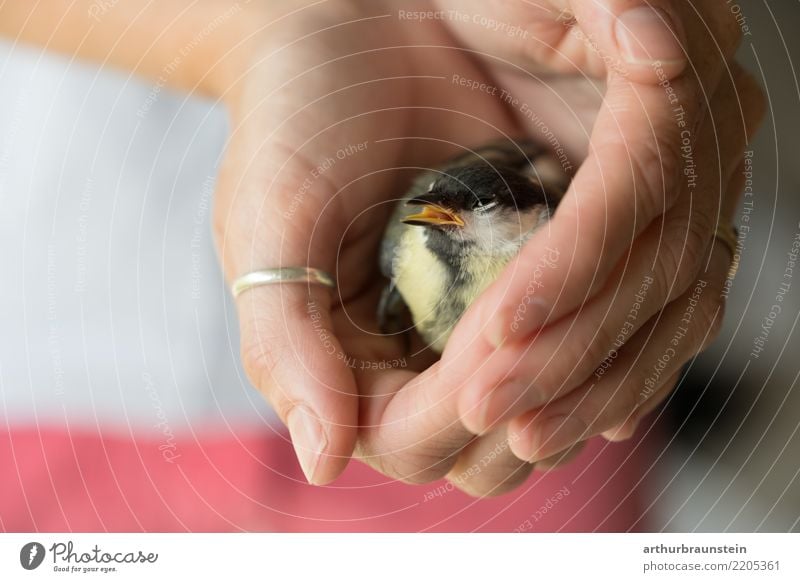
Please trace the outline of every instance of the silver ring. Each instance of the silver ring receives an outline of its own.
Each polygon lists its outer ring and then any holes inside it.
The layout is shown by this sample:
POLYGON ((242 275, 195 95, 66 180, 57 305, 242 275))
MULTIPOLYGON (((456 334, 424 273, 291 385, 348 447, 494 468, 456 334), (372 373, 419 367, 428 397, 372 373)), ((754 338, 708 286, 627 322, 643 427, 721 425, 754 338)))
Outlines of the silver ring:
POLYGON ((322 270, 308 267, 285 267, 279 268, 266 269, 250 272, 236 279, 231 286, 232 296, 237 297, 247 290, 258 286, 281 283, 296 283, 319 284, 332 288, 336 287, 335 281, 329 274, 322 270))

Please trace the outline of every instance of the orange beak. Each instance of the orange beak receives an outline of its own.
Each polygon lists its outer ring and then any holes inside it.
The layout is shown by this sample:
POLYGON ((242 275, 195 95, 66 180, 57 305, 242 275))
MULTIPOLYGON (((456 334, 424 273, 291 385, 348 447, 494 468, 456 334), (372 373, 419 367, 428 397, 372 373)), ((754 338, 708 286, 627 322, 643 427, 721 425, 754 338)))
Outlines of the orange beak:
POLYGON ((463 227, 465 224, 459 216, 451 210, 434 203, 425 203, 421 212, 407 216, 401 221, 407 224, 421 226, 426 226, 430 225, 437 226, 451 225, 456 226, 463 227))

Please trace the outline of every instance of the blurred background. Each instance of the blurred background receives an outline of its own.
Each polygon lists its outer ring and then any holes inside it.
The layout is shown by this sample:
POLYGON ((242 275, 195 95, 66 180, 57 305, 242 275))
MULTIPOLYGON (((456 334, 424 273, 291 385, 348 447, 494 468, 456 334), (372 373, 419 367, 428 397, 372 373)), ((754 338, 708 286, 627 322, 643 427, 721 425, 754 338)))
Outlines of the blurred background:
POLYGON ((0 530, 206 530, 512 531, 533 514, 539 530, 800 531, 800 394, 796 389, 800 365, 797 321, 800 314, 800 269, 788 272, 792 244, 800 234, 800 88, 795 64, 800 58, 800 2, 729 1, 746 30, 739 57, 766 89, 770 107, 763 127, 751 146, 753 204, 738 275, 730 294, 724 332, 713 347, 691 364, 669 404, 654 415, 654 430, 629 444, 593 443, 574 467, 536 478, 518 494, 478 503, 440 484, 418 487, 392 483, 356 465, 331 488, 305 486, 282 427, 246 380, 239 364, 235 314, 214 255, 209 218, 217 166, 228 131, 223 107, 118 73, 7 42, 0 45, 0 286, 0 530), (782 311, 762 330, 783 285, 782 311), (560 511, 553 510, 555 492, 565 488, 560 511))
POLYGON ((769 109, 763 125, 752 143, 752 207, 741 211, 738 222, 743 243, 740 267, 728 300, 724 330, 715 344, 687 369, 686 376, 666 410, 669 431, 676 436, 660 466, 664 487, 659 510, 667 529, 679 531, 799 531, 800 514, 800 386, 800 332, 797 327, 800 310, 800 264, 792 264, 789 254, 800 242, 800 90, 797 66, 800 55, 800 37, 792 32, 800 22, 800 2, 771 2, 751 0, 728 3, 746 31, 738 55, 741 62, 760 82, 767 95, 769 109), (782 309, 772 323, 768 322, 776 302, 782 309), (741 217, 750 211, 749 231, 741 217))

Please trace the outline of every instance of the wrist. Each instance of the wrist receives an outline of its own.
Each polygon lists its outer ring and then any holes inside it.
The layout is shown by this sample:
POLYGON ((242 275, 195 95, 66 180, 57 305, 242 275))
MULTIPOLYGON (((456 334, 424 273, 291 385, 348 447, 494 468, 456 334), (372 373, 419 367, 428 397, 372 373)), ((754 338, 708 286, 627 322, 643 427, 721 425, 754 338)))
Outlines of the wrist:
POLYGON ((222 101, 229 105, 237 99, 242 87, 270 34, 280 16, 279 9, 288 2, 273 0, 269 2, 249 2, 223 3, 218 9, 216 15, 205 15, 206 27, 189 36, 188 46, 202 42, 201 38, 208 37, 208 45, 206 51, 200 51, 188 66, 196 89, 222 101))

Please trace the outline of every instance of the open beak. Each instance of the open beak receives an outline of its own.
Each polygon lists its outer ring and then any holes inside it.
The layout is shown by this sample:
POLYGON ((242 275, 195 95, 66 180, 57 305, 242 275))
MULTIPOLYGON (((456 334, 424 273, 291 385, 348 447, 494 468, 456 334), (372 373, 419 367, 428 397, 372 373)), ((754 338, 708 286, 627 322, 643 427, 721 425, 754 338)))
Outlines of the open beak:
POLYGON ((406 224, 420 226, 441 226, 450 225, 463 227, 465 223, 455 212, 437 204, 429 202, 425 202, 421 212, 407 216, 401 221, 406 224))

